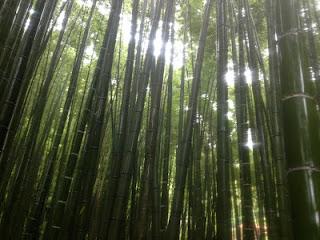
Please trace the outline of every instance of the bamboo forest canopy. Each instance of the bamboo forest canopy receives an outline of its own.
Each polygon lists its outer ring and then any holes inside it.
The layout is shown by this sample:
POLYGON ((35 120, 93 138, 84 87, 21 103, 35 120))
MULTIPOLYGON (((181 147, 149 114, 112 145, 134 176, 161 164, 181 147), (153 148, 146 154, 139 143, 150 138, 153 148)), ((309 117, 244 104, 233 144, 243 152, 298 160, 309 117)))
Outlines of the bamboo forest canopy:
POLYGON ((237 240, 320 240, 320 0, 0 0, 0 239, 75 239, 190 240, 194 239, 237 240))

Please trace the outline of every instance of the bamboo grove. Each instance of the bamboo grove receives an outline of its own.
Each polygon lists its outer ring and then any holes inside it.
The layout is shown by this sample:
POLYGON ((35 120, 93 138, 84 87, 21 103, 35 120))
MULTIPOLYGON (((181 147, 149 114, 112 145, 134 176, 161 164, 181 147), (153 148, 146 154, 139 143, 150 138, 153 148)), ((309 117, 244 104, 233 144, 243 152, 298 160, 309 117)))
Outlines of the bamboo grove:
POLYGON ((320 121, 319 117, 320 89, 320 2, 315 0, 14 0, 0 0, 0 239, 159 239, 274 240, 279 239, 320 240, 320 121))

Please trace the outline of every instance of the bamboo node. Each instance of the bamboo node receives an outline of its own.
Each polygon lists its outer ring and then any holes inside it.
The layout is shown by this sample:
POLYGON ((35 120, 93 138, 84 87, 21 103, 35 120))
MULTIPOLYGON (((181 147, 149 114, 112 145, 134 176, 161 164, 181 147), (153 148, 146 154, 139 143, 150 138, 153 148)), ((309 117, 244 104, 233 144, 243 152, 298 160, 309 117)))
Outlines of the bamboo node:
POLYGON ((302 167, 289 168, 287 172, 287 174, 292 173, 290 172, 303 171, 307 171, 316 172, 320 172, 320 169, 312 166, 300 166, 302 167))
POLYGON ((61 229, 61 227, 60 226, 52 225, 51 227, 55 229, 61 229))
POLYGON ((72 155, 76 157, 78 157, 79 154, 77 153, 73 152, 69 154, 72 155))
POLYGON ((281 42, 279 41, 286 37, 289 36, 293 35, 297 36, 299 33, 303 33, 304 32, 300 29, 296 28, 293 28, 288 31, 282 34, 277 36, 276 44, 277 43, 281 42))
POLYGON ((308 99, 315 100, 314 97, 311 96, 303 93, 295 93, 290 95, 289 95, 282 98, 282 101, 286 101, 293 98, 299 98, 299 97, 308 99))

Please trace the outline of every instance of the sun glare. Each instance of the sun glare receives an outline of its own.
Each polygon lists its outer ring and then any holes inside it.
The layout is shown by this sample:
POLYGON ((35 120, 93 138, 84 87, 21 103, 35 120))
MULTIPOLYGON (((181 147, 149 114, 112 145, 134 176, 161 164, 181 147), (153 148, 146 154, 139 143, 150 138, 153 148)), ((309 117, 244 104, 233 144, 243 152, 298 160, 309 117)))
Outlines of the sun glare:
MULTIPOLYGON (((165 54, 166 64, 169 64, 171 60, 172 49, 172 45, 171 41, 164 43, 162 39, 162 33, 160 29, 158 29, 156 33, 155 39, 153 41, 153 47, 154 49, 153 54, 156 59, 161 53, 162 46, 163 47, 165 47, 165 54)), ((125 44, 129 44, 132 39, 131 28, 131 16, 127 14, 122 14, 121 17, 121 26, 122 40, 125 44)), ((172 62, 174 68, 177 69, 181 68, 183 65, 183 52, 184 46, 182 41, 178 39, 176 39, 174 44, 174 48, 172 62)), ((147 49, 148 42, 149 42, 147 38, 145 36, 142 41, 142 49, 147 49)), ((138 43, 139 37, 138 30, 135 36, 136 43, 137 41, 138 43)), ((179 28, 179 25, 178 27, 175 28, 179 28)))
POLYGON ((232 86, 234 85, 235 77, 234 68, 233 70, 233 65, 232 61, 229 61, 227 65, 227 69, 228 69, 224 77, 226 82, 228 86, 232 86))
POLYGON ((54 27, 54 30, 59 31, 62 29, 63 19, 64 21, 65 15, 65 11, 62 11, 64 12, 60 12, 62 13, 60 14, 54 27))
POLYGON ((252 84, 252 71, 248 68, 247 67, 244 73, 246 80, 247 84, 250 84, 248 85, 252 84))
POLYGON ((232 86, 234 84, 235 76, 233 69, 230 70, 229 69, 225 75, 225 81, 226 81, 228 86, 232 86))
POLYGON ((244 145, 246 146, 251 150, 253 150, 255 144, 254 143, 252 139, 252 133, 250 127, 247 132, 247 143, 244 145))
POLYGON ((85 48, 85 53, 84 60, 83 60, 85 65, 86 65, 90 64, 92 58, 95 59, 97 58, 97 55, 94 48, 94 44, 92 43, 85 48))
POLYGON ((153 41, 154 53, 153 53, 156 58, 159 56, 163 45, 163 43, 161 35, 161 31, 159 30, 157 30, 155 39, 153 41))
POLYGON ((91 7, 93 3, 92 0, 77 0, 77 2, 80 6, 91 7))

